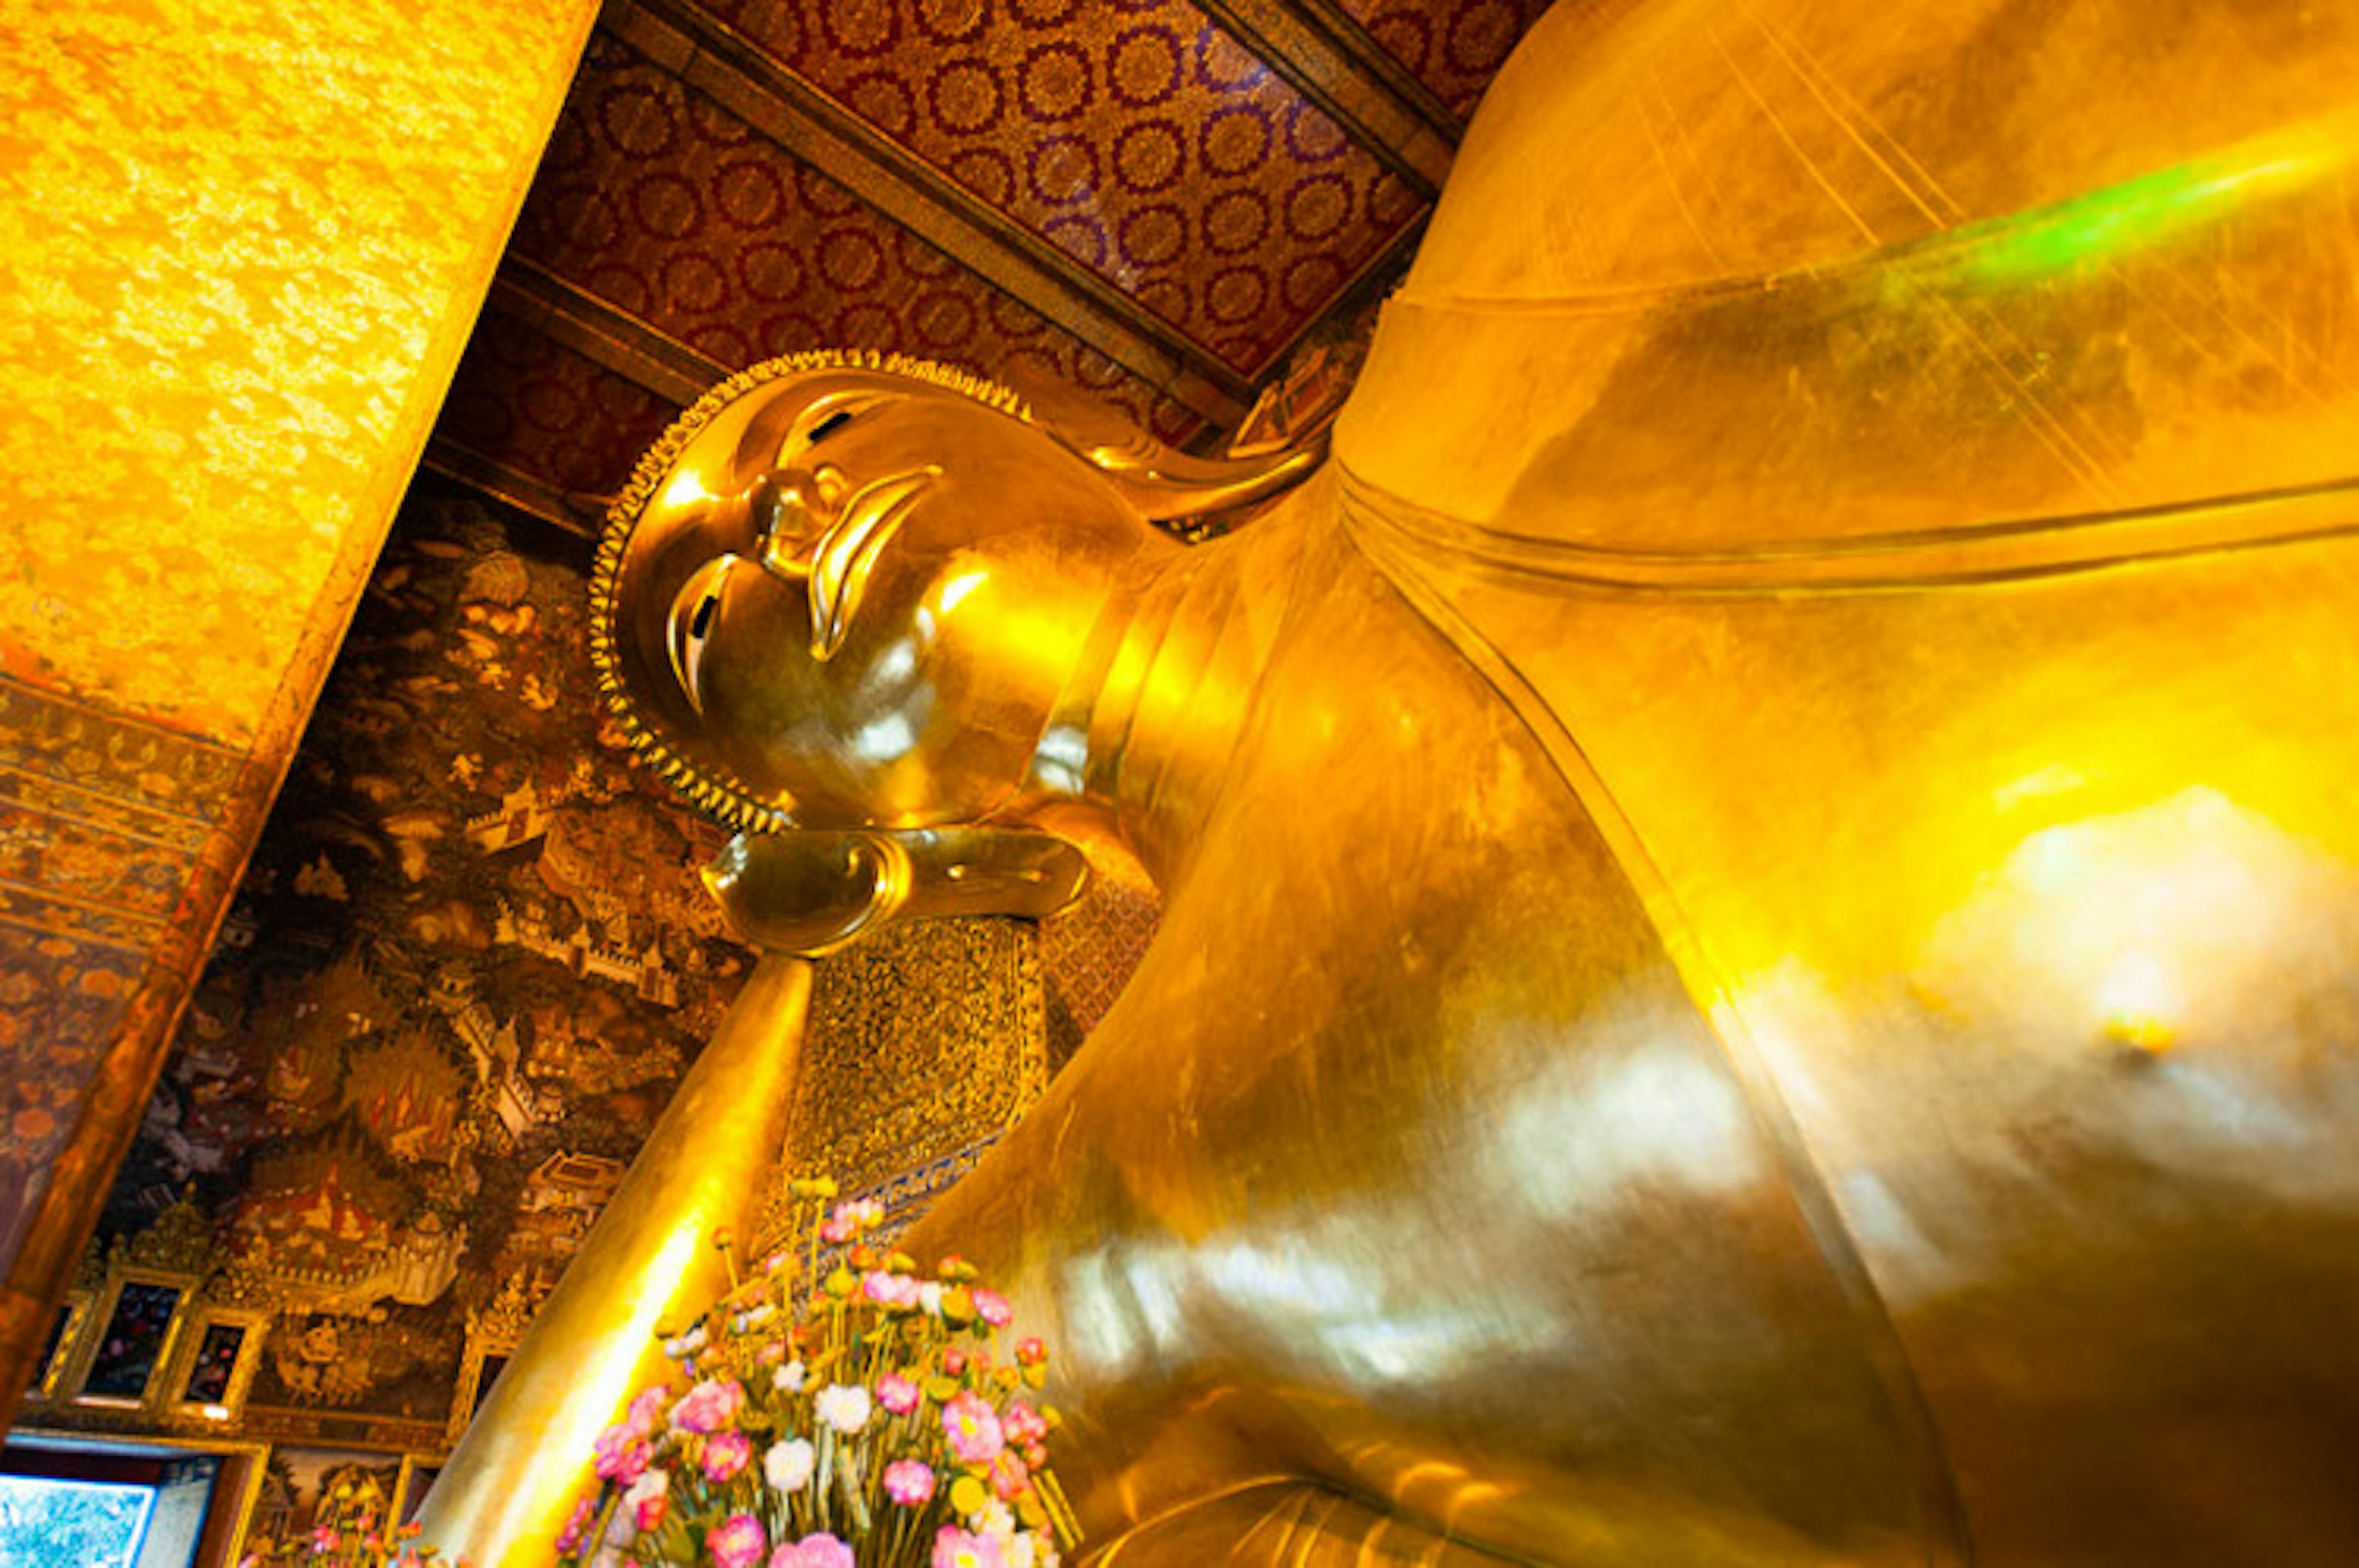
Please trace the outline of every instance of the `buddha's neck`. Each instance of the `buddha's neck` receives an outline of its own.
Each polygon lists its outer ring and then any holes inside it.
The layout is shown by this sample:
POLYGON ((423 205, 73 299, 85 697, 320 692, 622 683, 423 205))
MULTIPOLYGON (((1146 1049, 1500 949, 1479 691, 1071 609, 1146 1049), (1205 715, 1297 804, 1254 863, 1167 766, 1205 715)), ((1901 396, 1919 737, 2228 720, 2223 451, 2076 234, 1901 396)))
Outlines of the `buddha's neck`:
POLYGON ((1106 610, 1090 641, 1086 659, 1041 747, 1039 774, 1068 808, 1080 808, 1120 835, 1166 892, 1176 887, 1230 767, 1256 687, 1272 650, 1305 535, 1304 492, 1299 492, 1228 538, 1160 554, 1106 610))

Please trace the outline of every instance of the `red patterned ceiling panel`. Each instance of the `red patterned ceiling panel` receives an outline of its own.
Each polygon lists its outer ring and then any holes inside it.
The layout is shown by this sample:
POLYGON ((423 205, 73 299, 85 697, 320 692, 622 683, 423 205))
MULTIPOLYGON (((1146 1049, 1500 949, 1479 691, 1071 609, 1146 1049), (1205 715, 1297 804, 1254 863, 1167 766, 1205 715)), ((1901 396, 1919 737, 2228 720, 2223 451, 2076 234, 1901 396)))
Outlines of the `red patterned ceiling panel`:
POLYGON ((1516 42, 1548 7, 1550 0, 1342 0, 1343 8, 1462 120, 1468 115, 1516 42))
POLYGON ((509 318, 492 311, 482 319, 469 344, 437 427, 439 434, 527 477, 587 495, 609 494, 622 488, 636 460, 679 411, 672 405, 509 318))
POLYGON ((1113 283, 1242 373, 1260 369, 1421 209, 1417 198, 1321 112, 1184 0, 712 0, 704 6, 887 135, 1113 283))
POLYGON ((1016 362, 1088 388, 1168 439, 1179 440, 1197 428, 1196 416, 889 220, 712 101, 603 35, 594 38, 513 241, 512 250, 734 369, 777 353, 820 347, 875 348, 954 361, 1002 376, 1016 362))

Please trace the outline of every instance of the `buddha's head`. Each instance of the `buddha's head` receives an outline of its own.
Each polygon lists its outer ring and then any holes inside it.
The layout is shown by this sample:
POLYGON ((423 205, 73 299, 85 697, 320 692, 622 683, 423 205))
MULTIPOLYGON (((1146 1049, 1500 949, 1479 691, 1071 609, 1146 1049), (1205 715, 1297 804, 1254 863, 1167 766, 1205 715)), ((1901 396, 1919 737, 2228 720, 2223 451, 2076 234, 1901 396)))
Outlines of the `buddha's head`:
POLYGON ((1006 813, 1026 792, 1038 743, 1109 600, 1147 557, 1177 547, 1154 522, 1242 493, 1240 473, 1143 443, 1114 449, 1073 441, 1005 389, 933 363, 871 356, 808 355, 770 362, 731 379, 694 406, 647 455, 612 512, 592 588, 592 649, 607 695, 641 752, 702 805, 739 827, 912 827, 984 821, 1006 813))

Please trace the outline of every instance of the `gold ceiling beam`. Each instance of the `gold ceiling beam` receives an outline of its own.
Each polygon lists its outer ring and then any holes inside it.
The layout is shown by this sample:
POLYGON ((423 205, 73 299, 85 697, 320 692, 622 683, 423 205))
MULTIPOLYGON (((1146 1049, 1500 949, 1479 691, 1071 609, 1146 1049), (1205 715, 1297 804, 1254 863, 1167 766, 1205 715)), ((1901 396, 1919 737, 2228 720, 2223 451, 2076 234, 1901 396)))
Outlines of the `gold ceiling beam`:
POLYGON ((502 261, 488 302, 491 308, 542 333, 672 404, 686 406, 739 367, 723 364, 512 250, 502 261))
POLYGON ((430 437, 421 462, 425 469, 452 480, 560 530, 586 538, 596 537, 605 498, 581 495, 512 468, 439 432, 430 437))
POLYGON ((821 169, 873 208, 944 252, 992 284, 1191 411, 1214 423, 1233 427, 1252 403, 1250 381, 1107 281, 869 125, 810 81, 717 20, 678 0, 609 0, 600 22, 606 31, 741 117, 787 151, 821 169))
POLYGON ((1463 125, 1442 103, 1332 0, 1198 0, 1201 9, 1289 84, 1306 96, 1428 202, 1435 198, 1447 174, 1463 125))

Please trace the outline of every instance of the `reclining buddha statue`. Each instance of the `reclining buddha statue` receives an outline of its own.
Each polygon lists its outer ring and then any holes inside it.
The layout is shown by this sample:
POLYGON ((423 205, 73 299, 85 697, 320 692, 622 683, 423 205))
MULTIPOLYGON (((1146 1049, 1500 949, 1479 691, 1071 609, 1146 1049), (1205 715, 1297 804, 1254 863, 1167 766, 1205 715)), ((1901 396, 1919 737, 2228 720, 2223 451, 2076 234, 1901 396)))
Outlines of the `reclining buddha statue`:
POLYGON ((919 846, 945 829, 1122 839, 1163 891, 1162 925, 1118 1003, 1021 1126, 930 1212, 909 1250, 958 1245, 1060 1349, 1060 1469, 1099 1562, 2337 1565, 2359 1561, 2359 10, 2323 4, 2179 0, 1593 0, 1544 17, 1493 87, 1324 458, 1225 464, 1087 442, 1000 389, 942 368, 856 354, 788 359, 738 377, 690 413, 621 504, 600 579, 601 661, 651 757, 744 827, 736 915, 761 928, 763 831, 854 830, 919 846), (1275 499, 1229 535, 1190 546, 1158 524, 1251 496, 1275 499))

